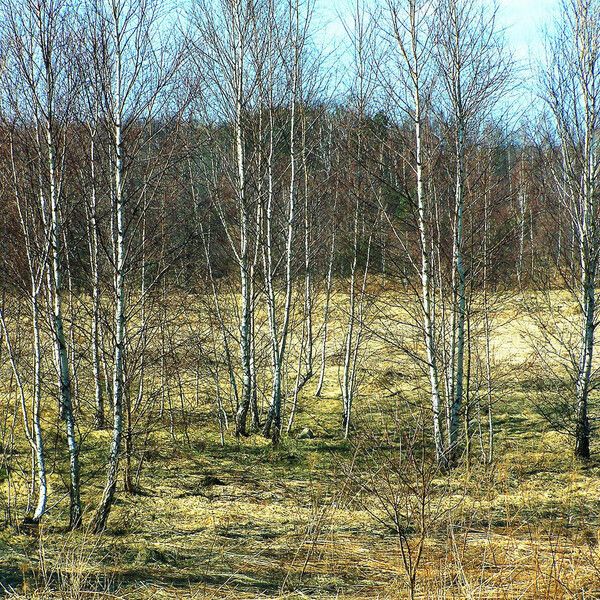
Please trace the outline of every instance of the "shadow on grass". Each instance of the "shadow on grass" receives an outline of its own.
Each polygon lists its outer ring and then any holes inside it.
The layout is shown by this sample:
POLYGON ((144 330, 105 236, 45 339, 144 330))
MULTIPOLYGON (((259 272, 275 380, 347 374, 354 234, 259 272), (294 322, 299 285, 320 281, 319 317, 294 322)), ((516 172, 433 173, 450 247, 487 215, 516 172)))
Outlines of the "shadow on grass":
POLYGON ((266 594, 279 593, 281 579, 278 577, 273 579, 253 577, 240 573, 176 573, 150 568, 143 568, 130 571, 120 575, 118 579, 121 586, 129 588, 136 585, 168 587, 179 589, 186 589, 205 586, 213 590, 221 588, 229 593, 236 590, 247 593, 266 594))
POLYGON ((16 565, 12 566, 0 565, 0 598, 9 595, 10 591, 20 588, 23 582, 23 576, 21 570, 16 565))

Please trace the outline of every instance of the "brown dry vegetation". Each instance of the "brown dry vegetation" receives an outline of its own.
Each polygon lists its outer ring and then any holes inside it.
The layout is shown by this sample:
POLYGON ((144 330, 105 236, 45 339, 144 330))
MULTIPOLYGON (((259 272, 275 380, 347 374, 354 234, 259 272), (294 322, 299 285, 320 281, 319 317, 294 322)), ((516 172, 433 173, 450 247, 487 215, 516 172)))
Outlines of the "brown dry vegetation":
MULTIPOLYGON (((185 434, 178 422, 171 435, 166 427, 151 434, 139 494, 120 493, 107 531, 101 536, 64 530, 67 501, 60 495, 65 486, 61 464, 50 465, 52 509, 38 532, 10 526, 0 532, 0 580, 13 598, 403 598, 409 595, 398 536, 382 516, 381 497, 387 482, 376 468, 401 452, 399 443, 414 421, 415 407, 426 404, 419 365, 378 336, 378 314, 385 314, 408 345, 415 333, 403 329, 401 303, 384 291, 370 310, 372 325, 362 364, 363 379, 355 409, 356 423, 350 442, 341 440, 338 365, 331 359, 323 398, 314 398, 314 380, 302 392, 294 433, 306 426, 315 431, 315 440, 300 440, 292 433, 276 449, 258 435, 238 441, 229 433, 221 445, 208 383, 201 411, 195 409, 185 434)), ((417 573, 418 598, 600 598, 600 462, 595 458, 584 465, 572 459, 568 440, 548 426, 535 407, 544 399, 543 374, 531 370, 537 315, 524 316, 521 298, 498 299, 494 339, 496 459, 492 466, 481 465, 477 435, 473 436, 472 460, 447 475, 435 473, 426 502, 428 519, 422 560, 417 573)), ((109 432, 86 432, 82 456, 84 504, 92 510, 102 490, 93 474, 102 470, 109 432)), ((10 502, 21 507, 26 495, 13 474, 10 502)), ((9 510, 7 480, 4 472, 1 498, 5 510, 9 510)), ((567 308, 566 296, 554 291, 552 305, 567 308)), ((343 295, 336 295, 338 321, 343 313, 343 295)), ((27 451, 22 443, 20 464, 27 465, 27 451)), ((48 444, 53 445, 58 434, 48 431, 48 444)), ((418 532, 408 531, 408 541, 413 544, 418 532)))

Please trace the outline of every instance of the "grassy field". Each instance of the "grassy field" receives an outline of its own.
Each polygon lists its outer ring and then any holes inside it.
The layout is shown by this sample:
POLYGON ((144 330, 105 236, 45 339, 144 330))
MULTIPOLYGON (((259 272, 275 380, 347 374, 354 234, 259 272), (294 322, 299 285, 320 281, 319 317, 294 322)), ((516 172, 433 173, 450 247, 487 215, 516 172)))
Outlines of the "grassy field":
MULTIPOLYGON (((490 467, 480 463, 478 435, 474 436, 472 461, 445 475, 429 471, 425 462, 402 482, 385 474, 385 464, 395 465, 401 456, 400 443, 416 417, 416 406, 426 405, 422 371, 388 340, 377 337, 379 315, 395 310, 397 334, 409 345, 414 334, 404 328, 408 317, 386 302, 371 307, 373 329, 369 334, 361 366, 363 382, 355 406, 356 424, 350 441, 341 440, 338 360, 330 360, 323 398, 314 398, 314 379, 302 392, 295 430, 275 450, 259 435, 238 441, 229 432, 222 447, 209 398, 190 423, 186 436, 177 429, 152 432, 139 495, 120 492, 106 532, 103 536, 64 532, 66 501, 60 497, 63 481, 62 465, 52 466, 51 511, 38 532, 10 527, 0 531, 0 580, 12 597, 60 598, 406 598, 409 592, 401 541, 387 512, 395 500, 401 512, 414 511, 423 486, 428 486, 421 528, 408 524, 404 548, 415 552, 422 532, 422 558, 416 573, 416 598, 600 598, 600 464, 597 446, 589 464, 578 464, 571 456, 571 440, 550 428, 535 407, 544 399, 544 369, 538 374, 531 368, 537 317, 523 317, 522 300, 504 300, 495 315, 494 341, 496 460, 490 467), (315 439, 297 440, 297 432, 308 426, 315 432, 315 439)), ((93 432, 86 436, 82 464, 86 507, 95 506, 104 477, 98 477, 110 432, 93 432)), ((556 292, 552 306, 568 313, 568 301, 556 292)), ((339 338, 342 319, 338 318, 333 334, 339 338)), ((559 385, 549 385, 547 394, 558 394, 559 385)), ((63 444, 58 432, 47 443, 63 444)))

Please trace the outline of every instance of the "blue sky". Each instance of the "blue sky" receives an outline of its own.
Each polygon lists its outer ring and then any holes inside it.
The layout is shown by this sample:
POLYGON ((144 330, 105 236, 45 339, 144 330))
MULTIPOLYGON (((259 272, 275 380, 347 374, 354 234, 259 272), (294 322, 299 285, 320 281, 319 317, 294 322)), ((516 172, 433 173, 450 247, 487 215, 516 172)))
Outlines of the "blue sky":
MULTIPOLYGON (((499 11, 498 18, 500 27, 505 28, 507 40, 517 60, 526 63, 539 57, 543 51, 543 34, 544 26, 549 26, 558 9, 561 0, 496 0, 499 11)), ((339 16, 349 14, 354 4, 354 0, 316 0, 316 12, 317 20, 324 24, 324 43, 333 43, 342 41, 344 37, 344 31, 339 16)))
MULTIPOLYGON (((488 0, 491 6, 495 1, 498 7, 497 24, 504 31, 506 42, 518 66, 518 79, 520 83, 511 95, 510 104, 521 107, 525 113, 534 105, 539 63, 544 61, 544 31, 550 29, 558 16, 562 0, 488 0)), ((315 19, 319 32, 317 36, 318 44, 328 52, 337 47, 346 47, 347 38, 342 21, 346 18, 351 29, 351 15, 357 0, 315 0, 315 19)), ((338 58, 336 64, 343 72, 344 67, 338 51, 332 54, 338 58)))
POLYGON ((516 59, 520 61, 527 61, 531 58, 535 61, 543 52, 543 28, 549 26, 559 9, 560 0, 498 0, 500 22, 506 29, 507 40, 514 53, 516 59))

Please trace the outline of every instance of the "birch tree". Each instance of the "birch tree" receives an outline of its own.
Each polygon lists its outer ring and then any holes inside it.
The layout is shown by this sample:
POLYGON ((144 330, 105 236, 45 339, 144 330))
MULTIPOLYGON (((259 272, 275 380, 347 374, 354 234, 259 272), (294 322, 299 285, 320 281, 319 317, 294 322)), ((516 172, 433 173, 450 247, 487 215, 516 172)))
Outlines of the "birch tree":
POLYGON ((299 106, 302 100, 303 68, 303 58, 311 15, 311 5, 303 6, 299 0, 288 0, 281 6, 284 16, 280 16, 277 4, 273 4, 270 11, 272 24, 279 23, 275 28, 278 35, 273 38, 268 53, 278 53, 282 58, 280 64, 268 60, 270 78, 266 101, 269 108, 269 146, 267 164, 268 193, 265 214, 264 271, 271 343, 272 367, 272 386, 271 401, 263 432, 266 437, 271 437, 274 444, 278 443, 281 434, 282 412, 282 400, 284 392, 284 370, 287 360, 292 313, 293 274, 298 207, 298 152, 299 106), (278 66, 284 77, 284 94, 281 100, 286 115, 288 134, 288 154, 285 159, 289 170, 283 189, 286 201, 283 212, 284 218, 282 230, 283 250, 281 257, 277 259, 274 254, 276 237, 274 212, 277 204, 274 156, 277 133, 273 102, 277 88, 277 70, 278 66), (283 265, 283 308, 278 306, 276 261, 283 265))
POLYGON ((440 378, 439 371, 432 266, 432 254, 433 238, 431 230, 434 213, 432 208, 433 198, 426 192, 432 188, 427 179, 428 159, 424 141, 424 131, 431 114, 428 109, 433 85, 432 55, 434 36, 431 19, 426 3, 418 0, 409 0, 405 3, 388 2, 386 11, 388 32, 396 52, 396 63, 399 73, 391 80, 395 85, 388 85, 389 92, 398 108, 409 117, 412 126, 414 161, 410 166, 416 181, 416 197, 412 200, 416 207, 416 226, 418 230, 420 257, 413 265, 420 277, 420 312, 421 328, 425 345, 431 407, 433 438, 438 464, 446 464, 447 456, 442 434, 440 378))
POLYGON ((348 301, 345 307, 346 321, 344 328, 343 363, 339 377, 342 402, 342 431, 345 438, 349 437, 352 424, 352 409, 358 390, 359 363, 365 340, 368 276, 370 268, 374 226, 378 219, 367 213, 366 207, 371 203, 377 205, 375 198, 375 186, 367 165, 371 148, 368 131, 369 115, 376 85, 375 74, 377 67, 375 45, 375 17, 368 12, 365 3, 357 1, 353 7, 352 22, 346 29, 346 34, 351 44, 353 79, 349 93, 350 99, 347 133, 341 137, 342 151, 346 152, 346 172, 339 174, 345 185, 348 201, 347 205, 348 223, 348 245, 347 264, 343 265, 343 270, 348 276, 348 301))
POLYGON ((72 47, 73 32, 69 29, 70 6, 65 2, 47 0, 16 6, 7 0, 2 8, 7 18, 4 29, 10 40, 10 64, 14 74, 19 74, 14 82, 21 124, 32 132, 31 144, 36 153, 39 209, 46 239, 49 245, 45 275, 49 304, 51 308, 51 327, 57 376, 60 413, 65 423, 69 459, 70 485, 70 529, 81 526, 82 512, 80 494, 79 448, 72 399, 71 377, 64 320, 63 280, 64 260, 63 216, 64 212, 64 163, 66 148, 63 141, 77 84, 73 76, 72 47))
POLYGON ((582 459, 589 458, 591 429, 588 409, 590 392, 593 388, 593 362, 597 313, 597 295, 596 284, 600 246, 600 233, 598 225, 598 198, 597 189, 600 161, 597 144, 600 113, 600 87, 597 73, 600 66, 600 4, 595 0, 565 0, 562 4, 562 20, 548 41, 549 64, 544 75, 544 90, 552 116, 560 157, 555 163, 556 177, 560 200, 572 221, 577 260, 574 272, 576 297, 580 314, 580 332, 572 370, 574 386, 575 455, 582 459))
MULTIPOLYGON (((254 240, 258 235, 258 228, 255 220, 257 199, 252 196, 248 171, 255 149, 250 147, 248 139, 248 114, 256 99, 256 67, 252 60, 252 47, 258 43, 257 16, 261 13, 260 4, 247 0, 220 0, 215 3, 200 1, 194 5, 191 13, 192 29, 188 41, 192 58, 202 76, 198 89, 202 99, 198 117, 205 123, 213 123, 215 119, 227 123, 227 147, 224 161, 219 163, 217 168, 225 171, 214 174, 213 189, 214 204, 239 271, 239 293, 241 297, 241 307, 238 324, 241 383, 236 418, 236 435, 247 435, 247 417, 252 405, 253 390, 257 384, 252 379, 252 337, 254 313, 252 273, 254 240), (227 200, 221 187, 223 174, 233 194, 234 208, 237 218, 232 223, 227 200)), ((253 417, 256 425, 258 417, 255 413, 253 417)), ((217 152, 220 144, 215 143, 217 152)))
MULTIPOLYGON (((127 301, 129 290, 127 280, 132 268, 130 260, 134 240, 133 233, 140 224, 139 216, 144 214, 145 200, 149 183, 147 177, 142 179, 142 185, 137 187, 130 181, 133 161, 157 134, 153 119, 163 113, 168 103, 168 91, 176 65, 174 58, 163 45, 165 41, 158 33, 158 4, 152 0, 111 0, 107 3, 93 0, 88 6, 90 27, 94 28, 97 51, 96 61, 98 89, 94 91, 102 99, 107 141, 106 153, 110 157, 111 181, 111 261, 113 286, 113 324, 112 397, 113 421, 106 480, 101 500, 93 519, 92 527, 95 532, 104 530, 115 497, 122 447, 124 416, 123 411, 126 388, 125 366, 127 347, 128 308, 127 301)), ((156 176, 150 182, 157 186, 156 176)))
POLYGON ((486 121, 499 98, 508 87, 510 80, 511 59, 505 52, 496 22, 496 11, 478 0, 440 0, 436 17, 436 58, 443 86, 444 118, 448 123, 453 147, 454 173, 454 204, 452 218, 452 299, 448 381, 447 440, 449 459, 454 462, 458 446, 459 417, 463 404, 465 384, 465 360, 467 307, 466 286, 467 276, 464 255, 465 185, 468 176, 466 154, 469 138, 477 135, 479 126, 486 121))

